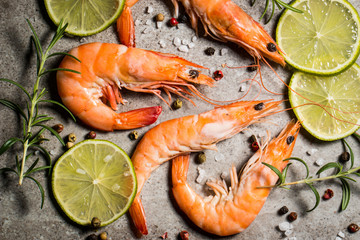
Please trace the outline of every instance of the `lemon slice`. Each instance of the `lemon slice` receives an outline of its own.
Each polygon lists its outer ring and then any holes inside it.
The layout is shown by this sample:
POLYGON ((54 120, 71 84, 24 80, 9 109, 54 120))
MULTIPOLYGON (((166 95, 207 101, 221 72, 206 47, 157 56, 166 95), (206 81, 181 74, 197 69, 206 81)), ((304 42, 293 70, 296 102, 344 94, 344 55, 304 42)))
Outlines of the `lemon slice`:
POLYGON ((306 130, 314 136, 319 139, 327 141, 331 141, 343 138, 353 133, 359 128, 360 120, 360 67, 355 63, 351 68, 337 75, 328 77, 311 75, 303 72, 297 72, 293 74, 290 83, 290 88, 300 94, 298 95, 289 89, 289 95, 290 103, 293 108, 296 115, 306 130), (304 97, 320 104, 325 107, 326 111, 321 107, 314 105, 307 105, 296 108, 295 107, 311 102, 303 98, 304 97))
POLYGON ((303 13, 297 13, 286 9, 280 18, 276 31, 276 39, 279 46, 285 53, 284 57, 287 63, 297 69, 302 71, 319 75, 331 75, 342 72, 351 66, 355 62, 359 55, 360 51, 360 21, 358 13, 350 3, 345 0, 298 0, 290 5, 303 11, 303 13))
POLYGON ((137 182, 134 170, 130 159, 124 151, 113 143, 103 140, 86 140, 77 144, 61 156, 56 163, 53 169, 52 182, 52 187, 53 193, 58 203, 67 216, 75 222, 81 225, 90 225, 93 218, 96 217, 101 221, 101 226, 105 226, 116 220, 128 210, 135 196, 137 188, 137 182))
POLYGON ((81 36, 86 36, 94 34, 104 30, 112 24, 120 15, 126 0, 55 0, 44 0, 47 11, 52 21, 57 25, 60 23, 61 19, 63 19, 65 23, 69 23, 66 32, 72 35, 81 36))

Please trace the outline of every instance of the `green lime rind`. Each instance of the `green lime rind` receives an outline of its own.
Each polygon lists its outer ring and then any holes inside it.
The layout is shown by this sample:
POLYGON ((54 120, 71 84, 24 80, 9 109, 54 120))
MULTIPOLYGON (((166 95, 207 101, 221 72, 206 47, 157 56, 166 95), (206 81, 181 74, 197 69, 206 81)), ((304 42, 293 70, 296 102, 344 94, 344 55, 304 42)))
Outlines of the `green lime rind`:
POLYGON ((80 225, 89 226, 93 217, 99 218, 101 222, 101 227, 109 224, 113 222, 123 215, 130 207, 136 195, 137 189, 137 180, 134 168, 128 155, 119 147, 110 141, 102 140, 84 140, 71 148, 60 157, 54 166, 52 176, 52 192, 61 209, 71 220, 80 225), (105 158, 97 159, 97 161, 89 161, 95 159, 88 156, 90 151, 90 156, 105 154, 105 158), (119 155, 121 159, 114 159, 108 156, 110 152, 119 155), (128 183, 122 186, 120 181, 114 181, 114 179, 122 179, 128 183), (87 195, 89 188, 92 188, 91 196, 87 195), (101 201, 90 201, 95 198, 101 201), (94 185, 94 177, 98 182, 94 185), (103 145, 99 151, 99 144, 103 145), (103 217, 110 214, 112 217, 103 217), (99 210, 93 214, 94 209, 99 210), (121 177, 118 172, 122 173, 121 177), (106 148, 107 151, 102 151, 106 148), (76 155, 76 160, 73 159, 76 155), (84 157, 82 158, 84 152, 84 157))
POLYGON ((317 5, 317 9, 309 8, 309 0, 296 0, 290 5, 301 10, 305 13, 296 13, 287 9, 283 13, 280 18, 276 30, 276 40, 280 48, 285 52, 284 57, 286 62, 297 70, 317 75, 329 76, 343 72, 352 66, 358 57, 360 52, 360 18, 355 8, 347 0, 331 0, 311 1, 312 6, 317 5), (340 12, 342 8, 333 6, 344 6, 346 14, 340 12), (329 3, 325 8, 324 2, 329 3), (350 20, 345 18, 351 16, 350 20), (283 40, 288 38, 288 41, 283 40), (316 42, 317 45, 312 44, 316 42))
POLYGON ((352 134, 359 129, 360 123, 360 90, 360 67, 355 63, 351 68, 335 76, 319 76, 306 73, 299 71, 294 73, 290 81, 289 96, 290 103, 296 116, 301 121, 302 125, 310 134, 319 139, 325 141, 332 141, 344 138, 352 134), (316 105, 310 104, 307 98, 326 107, 327 112, 322 108, 316 105), (304 104, 309 104, 305 106, 299 106, 304 104))
POLYGON ((120 15, 123 9, 126 0, 89 0, 85 1, 75 0, 44 0, 45 6, 49 16, 55 25, 59 25, 62 18, 64 22, 69 24, 66 30, 68 34, 76 36, 89 36, 100 32, 108 28, 120 15))

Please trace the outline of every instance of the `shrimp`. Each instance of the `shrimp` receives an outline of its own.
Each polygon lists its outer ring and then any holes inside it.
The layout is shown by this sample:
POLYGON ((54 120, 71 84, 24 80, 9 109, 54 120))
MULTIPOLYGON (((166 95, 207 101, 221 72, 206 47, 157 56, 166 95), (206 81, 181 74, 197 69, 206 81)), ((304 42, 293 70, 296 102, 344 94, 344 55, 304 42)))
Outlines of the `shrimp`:
POLYGON ((129 47, 134 47, 136 46, 135 39, 135 31, 131 8, 138 0, 126 0, 123 10, 120 16, 117 20, 117 29, 120 42, 121 43, 129 47))
POLYGON ((216 150, 216 143, 223 140, 231 137, 238 133, 251 124, 260 121, 261 118, 272 114, 279 110, 279 104, 283 101, 262 100, 264 101, 244 101, 236 102, 225 106, 214 108, 216 109, 197 115, 187 116, 163 122, 153 128, 147 132, 137 146, 131 159, 134 166, 137 178, 138 184, 137 194, 129 211, 136 227, 141 233, 146 235, 148 232, 146 225, 145 215, 140 198, 140 194, 145 182, 149 178, 151 173, 163 163, 177 156, 205 149, 211 149, 216 150))
POLYGON ((153 93, 166 102, 161 96, 161 88, 166 92, 171 102, 171 92, 192 101, 183 94, 200 94, 191 83, 204 84, 213 87, 214 80, 189 67, 205 68, 173 55, 133 48, 129 48, 123 45, 104 43, 90 43, 82 45, 71 50, 70 54, 78 58, 80 62, 69 56, 65 56, 59 67, 75 70, 82 74, 66 71, 57 71, 57 85, 59 94, 66 107, 83 122, 91 127, 101 130, 110 131, 117 129, 131 129, 145 126, 155 122, 162 110, 161 106, 149 107, 121 113, 116 113, 118 103, 126 103, 119 91, 122 88, 138 92, 153 93), (104 104, 107 99, 111 108, 104 104))
POLYGON ((270 35, 266 32, 262 26, 246 13, 237 5, 230 0, 171 0, 175 8, 175 17, 178 16, 179 9, 178 2, 181 2, 185 9, 191 20, 191 27, 197 31, 198 21, 200 20, 203 25, 206 33, 213 37, 214 39, 225 42, 229 41, 233 42, 242 47, 252 56, 257 60, 267 61, 263 58, 267 58, 285 67, 285 61, 280 52, 282 52, 270 35))
POLYGON ((269 143, 264 149, 260 149, 251 157, 242 171, 239 180, 236 171, 236 167, 232 166, 230 170, 231 187, 227 188, 225 181, 217 181, 207 182, 207 185, 215 192, 215 196, 210 196, 203 198, 194 191, 186 181, 189 162, 189 155, 178 157, 172 161, 172 180, 173 186, 172 190, 176 201, 180 208, 188 217, 192 222, 205 231, 220 236, 226 236, 235 234, 241 232, 249 226, 259 213, 267 198, 270 192, 271 188, 256 188, 258 187, 274 185, 278 178, 276 174, 262 163, 263 162, 270 164, 282 171, 288 163, 282 160, 291 156, 299 130, 300 126, 299 122, 291 121, 283 130, 278 137, 273 139, 269 143))

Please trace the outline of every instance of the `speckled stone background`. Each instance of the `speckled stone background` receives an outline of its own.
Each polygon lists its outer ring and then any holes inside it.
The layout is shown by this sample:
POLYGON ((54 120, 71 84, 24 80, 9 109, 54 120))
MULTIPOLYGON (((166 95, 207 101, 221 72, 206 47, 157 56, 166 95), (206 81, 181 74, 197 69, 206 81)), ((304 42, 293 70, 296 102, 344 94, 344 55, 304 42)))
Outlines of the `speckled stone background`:
MULTIPOLYGON (((360 239, 360 232, 351 235, 346 229, 350 222, 360 224, 360 186, 356 183, 351 183, 352 192, 349 208, 343 212, 338 212, 341 200, 341 188, 337 180, 316 184, 321 196, 327 188, 334 189, 335 197, 328 201, 322 201, 317 209, 309 213, 305 211, 315 204, 313 195, 306 186, 295 186, 290 189, 274 189, 255 221, 242 233, 224 239, 265 240, 286 238, 278 229, 278 225, 287 219, 277 214, 278 209, 285 205, 300 216, 294 223, 294 231, 290 236, 299 239, 335 239, 340 230, 345 234, 345 239, 360 239)), ((188 25, 182 24, 177 28, 164 25, 158 30, 152 20, 157 13, 163 13, 168 21, 174 11, 170 0, 148 0, 137 3, 133 8, 134 19, 139 23, 136 27, 137 47, 173 53, 209 68, 205 73, 210 74, 217 69, 224 71, 224 78, 214 88, 199 87, 200 91, 212 99, 229 100, 241 97, 240 86, 246 88, 250 86, 240 81, 254 76, 244 69, 230 69, 220 67, 225 63, 231 66, 242 66, 250 64, 252 60, 246 52, 232 44, 221 43, 200 35, 195 47, 187 53, 179 52, 172 42, 175 36, 189 41, 196 34, 188 25), (215 56, 206 56, 203 51, 210 46, 216 49, 215 56), (150 14, 146 13, 146 6, 150 6, 155 10, 150 14), (228 53, 222 56, 219 54, 221 49, 227 49, 228 53), (166 47, 160 48, 159 40, 165 41, 166 47), (150 25, 145 24, 147 20, 151 20, 150 25)), ((38 188, 33 182, 26 180, 22 186, 18 186, 16 176, 9 174, 0 174, 0 239, 24 239, 28 240, 67 239, 85 239, 93 231, 73 224, 61 211, 51 194, 50 177, 43 172, 34 174, 44 186, 46 195, 43 209, 40 209, 41 198, 38 188)), ((55 27, 47 16, 42 0, 0 0, 0 77, 16 80, 30 89, 33 85, 36 69, 34 49, 30 40, 31 33, 25 19, 30 19, 43 44, 47 44, 53 35, 55 27)), ((146 183, 142 193, 142 198, 148 221, 149 234, 141 239, 158 239, 167 231, 169 239, 177 239, 179 231, 186 230, 190 233, 191 239, 213 239, 217 238, 202 231, 192 224, 177 207, 170 190, 170 163, 168 162, 157 169, 146 183)), ((218 177, 233 164, 240 168, 252 154, 249 146, 248 139, 252 132, 264 136, 267 129, 275 136, 290 118, 295 118, 291 111, 267 117, 268 121, 251 126, 251 130, 218 144, 219 152, 207 151, 207 162, 200 166, 205 170, 207 178, 218 177)), ((124 96, 130 103, 119 108, 124 111, 147 106, 161 105, 164 110, 155 124, 138 130, 141 136, 154 125, 166 120, 209 110, 214 107, 196 98, 192 98, 197 106, 193 106, 190 102, 185 102, 180 110, 172 111, 157 97, 150 95, 125 92, 124 96)), ((304 158, 309 165, 312 175, 320 168, 313 163, 320 158, 324 159, 324 163, 337 160, 343 149, 341 141, 321 142, 310 136, 306 131, 302 130, 295 146, 293 156, 304 158), (318 150, 310 156, 305 153, 312 149, 318 150)), ((75 132, 80 142, 91 129, 79 123, 74 123, 65 112, 55 107, 45 105, 39 110, 56 118, 47 125, 61 123, 65 125, 65 130, 61 133, 62 137, 75 132)), ((63 38, 55 47, 55 51, 67 51, 84 42, 118 42, 114 25, 103 32, 93 36, 84 38, 63 38)), ((0 144, 12 136, 20 136, 22 126, 19 117, 2 105, 0 105, 0 144)), ((112 239, 135 239, 139 237, 134 230, 129 215, 126 214, 115 222, 101 230, 107 231, 112 239)), ((97 132, 97 138, 109 140, 119 145, 131 156, 138 141, 131 141, 128 137, 129 131, 119 131, 111 133, 97 132)), ((15 87, 5 83, 0 83, 0 98, 6 98, 23 105, 25 96, 15 87)), ((263 78, 268 88, 276 92, 286 92, 286 88, 265 65, 262 69, 263 78)), ((264 3, 258 0, 252 8, 249 0, 245 1, 235 0, 245 11, 258 20, 264 8, 264 3)), ((47 99, 60 100, 57 93, 55 75, 51 74, 43 78, 41 85, 48 90, 47 99)), ((53 136, 47 132, 46 136, 51 140, 43 145, 53 154, 53 162, 66 151, 53 136)), ((204 184, 195 183, 198 165, 192 160, 188 178, 193 188, 205 195, 209 194, 204 184)), ((19 145, 0 156, 0 167, 14 167, 16 154, 19 154, 19 145)), ((304 170, 302 166, 296 165, 289 171, 289 180, 303 178, 304 170)), ((360 164, 359 142, 350 137, 348 140, 355 150, 356 164, 360 164)), ((265 28, 272 36, 280 13, 276 11, 275 17, 265 28)), ((291 72, 273 64, 275 70, 288 82, 291 72)), ((270 98, 279 99, 284 97, 270 94, 263 90, 260 99, 270 98)), ((48 62, 48 67, 56 67, 62 58, 57 58, 48 62)), ((360 1, 350 0, 356 9, 360 12, 360 1)), ((253 92, 245 99, 251 99, 259 89, 254 84, 253 92)))

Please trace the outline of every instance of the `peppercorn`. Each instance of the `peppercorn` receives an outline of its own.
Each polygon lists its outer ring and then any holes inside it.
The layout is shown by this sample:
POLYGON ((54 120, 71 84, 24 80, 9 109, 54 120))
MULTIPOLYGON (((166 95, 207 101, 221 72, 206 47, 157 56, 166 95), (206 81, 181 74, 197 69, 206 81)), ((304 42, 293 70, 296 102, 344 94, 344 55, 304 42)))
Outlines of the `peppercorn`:
POLYGON ((96 234, 92 234, 90 235, 85 239, 88 240, 98 240, 98 238, 96 234))
POLYGON ((199 71, 195 70, 190 70, 189 72, 189 76, 194 79, 195 77, 196 79, 199 75, 199 71))
POLYGON ((286 141, 289 146, 295 139, 294 136, 290 135, 291 136, 287 137, 286 141))
POLYGON ((76 140, 76 135, 73 133, 72 133, 68 135, 68 141, 71 142, 75 142, 76 140))
POLYGON ((180 234, 180 239, 183 240, 189 240, 189 233, 187 231, 184 231, 180 232, 179 236, 180 234))
POLYGON ((107 232, 103 232, 99 234, 99 240, 107 240, 108 239, 107 235, 108 236, 107 232))
POLYGON ((96 137, 96 132, 94 131, 90 131, 87 135, 86 137, 89 139, 95 139, 96 137))
POLYGON ((196 162, 199 164, 203 164, 202 163, 206 162, 206 156, 204 152, 202 152, 198 154, 196 158, 196 162))
POLYGON ((296 212, 292 212, 288 215, 287 219, 288 217, 288 220, 292 222, 296 220, 297 218, 297 213, 296 212))
POLYGON ((258 111, 262 110, 265 106, 264 103, 261 102, 261 103, 256 104, 254 107, 254 109, 258 111))
POLYGON ((268 43, 267 46, 267 50, 271 52, 275 52, 277 49, 275 44, 273 43, 268 43))
POLYGON ((215 49, 211 47, 210 47, 206 49, 205 50, 205 54, 211 56, 215 54, 215 49))
POLYGON ((57 124, 52 127, 57 133, 61 133, 63 131, 64 127, 62 124, 57 124))
POLYGON ((254 141, 251 145, 252 150, 255 152, 259 149, 259 145, 257 141, 254 141))
POLYGON ((72 142, 67 142, 65 146, 67 150, 68 149, 69 149, 74 146, 74 143, 72 142))
POLYGON ((328 200, 332 198, 334 196, 334 192, 330 189, 327 189, 324 194, 323 197, 324 200, 328 200))
POLYGON ((354 233, 358 231, 359 231, 359 226, 356 224, 353 223, 348 226, 348 230, 350 233, 354 233))
POLYGON ((97 217, 93 217, 91 222, 91 226, 95 228, 99 228, 101 224, 100 218, 99 220, 97 217))
POLYGON ((182 101, 179 99, 175 99, 177 100, 173 102, 172 107, 174 110, 179 109, 182 107, 182 101))
POLYGON ((284 214, 288 213, 289 209, 285 206, 284 206, 280 208, 278 212, 280 215, 284 215, 284 214))
POLYGON ((342 162, 346 162, 350 160, 350 153, 346 151, 345 151, 340 155, 340 159, 342 162))
POLYGON ((184 13, 183 13, 177 18, 179 19, 177 19, 179 23, 187 23, 189 20, 188 16, 184 13))
POLYGON ((217 70, 212 74, 214 75, 214 79, 217 81, 218 81, 223 78, 223 74, 222 71, 218 70, 217 70))
POLYGON ((129 134, 129 138, 132 140, 134 140, 138 139, 138 132, 135 130, 133 131, 129 134))
POLYGON ((160 13, 156 15, 156 21, 160 21, 159 22, 163 21, 165 17, 164 16, 164 15, 160 13))
POLYGON ((176 18, 171 18, 169 23, 170 23, 171 26, 177 26, 178 24, 178 22, 176 18))

